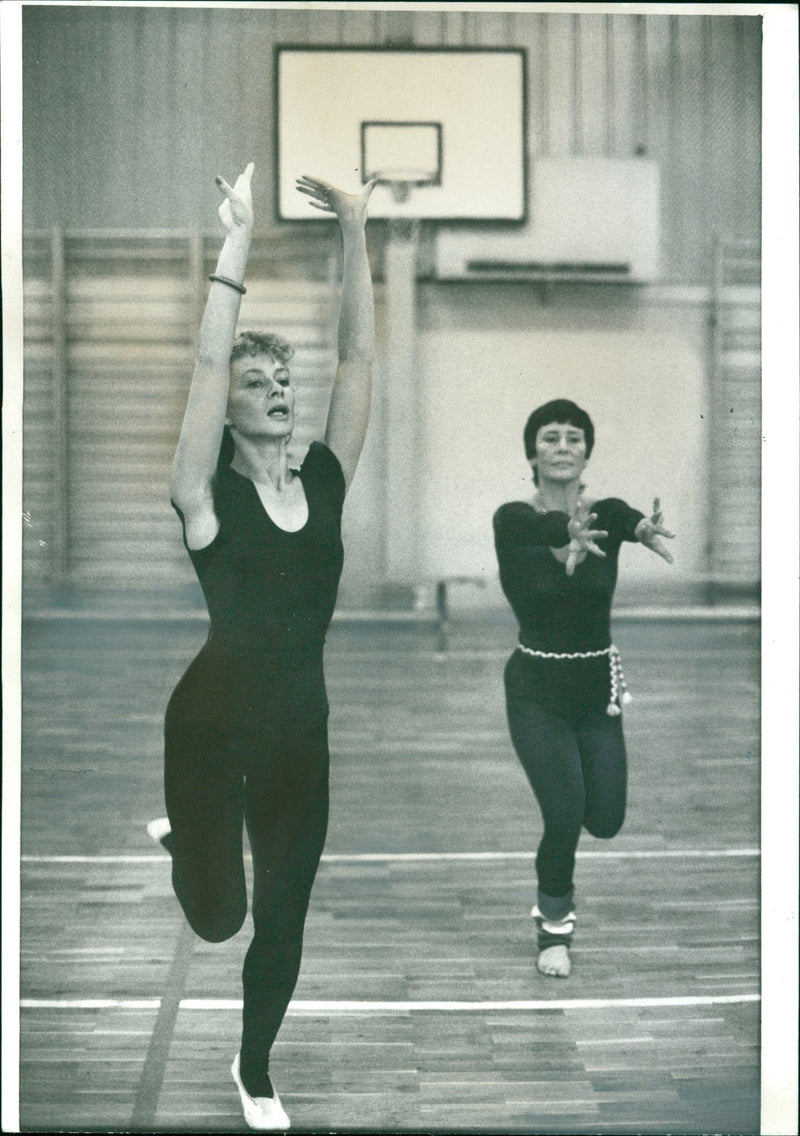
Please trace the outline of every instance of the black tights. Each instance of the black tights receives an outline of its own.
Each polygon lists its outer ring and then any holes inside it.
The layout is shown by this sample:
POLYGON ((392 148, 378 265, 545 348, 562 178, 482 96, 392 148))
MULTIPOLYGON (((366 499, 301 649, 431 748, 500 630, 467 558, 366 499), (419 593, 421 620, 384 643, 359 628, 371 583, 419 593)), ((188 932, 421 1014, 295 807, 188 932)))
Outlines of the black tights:
POLYGON ((188 921, 200 938, 221 943, 238 932, 246 916, 247 900, 242 843, 242 824, 246 824, 253 861, 254 879, 252 905, 254 932, 243 966, 243 1016, 240 1071, 244 1085, 253 1096, 272 1095, 268 1072, 269 1054, 295 987, 300 967, 304 926, 311 890, 325 841, 328 817, 327 701, 318 679, 307 687, 315 706, 305 703, 306 714, 291 713, 295 697, 288 697, 273 680, 268 686, 271 718, 254 711, 252 675, 221 691, 219 670, 201 653, 174 692, 167 713, 165 727, 165 796, 172 830, 173 886, 188 921))
POLYGON ((539 892, 538 905, 544 916, 557 920, 563 918, 571 908, 575 855, 582 826, 595 837, 610 838, 622 827, 626 804, 626 754, 620 717, 609 717, 602 708, 577 723, 571 723, 564 717, 532 700, 507 696, 507 709, 511 738, 540 807, 544 824, 544 833, 537 852, 536 864, 539 892))

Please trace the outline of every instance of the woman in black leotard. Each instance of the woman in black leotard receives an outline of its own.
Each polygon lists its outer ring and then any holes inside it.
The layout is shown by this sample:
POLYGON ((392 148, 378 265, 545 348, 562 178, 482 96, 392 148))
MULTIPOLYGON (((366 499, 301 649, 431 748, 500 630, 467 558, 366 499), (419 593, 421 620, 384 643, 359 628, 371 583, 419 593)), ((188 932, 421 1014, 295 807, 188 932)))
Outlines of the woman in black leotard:
POLYGON ((661 538, 673 536, 664 528, 658 499, 649 519, 616 497, 588 501, 581 478, 594 444, 594 428, 588 414, 569 400, 557 399, 533 411, 524 430, 525 453, 532 467, 536 491, 531 502, 513 501, 498 508, 493 522, 502 587, 519 622, 519 644, 505 667, 506 701, 511 738, 541 809, 545 829, 537 853, 538 900, 532 912, 538 926, 538 968, 542 974, 567 977, 571 969, 569 950, 575 923, 573 880, 576 849, 582 827, 597 837, 613 838, 623 824, 626 799, 626 759, 620 706, 629 700, 617 650, 610 638, 610 613, 622 541, 641 542, 671 563, 672 558, 661 538))
POLYGON ((242 823, 247 826, 254 871, 252 906, 254 934, 244 962, 242 1040, 232 1068, 248 1125, 261 1130, 284 1129, 290 1124, 269 1078, 269 1054, 297 980, 309 896, 325 840, 328 810, 327 701, 323 671, 323 644, 334 606, 343 557, 340 524, 344 496, 355 471, 367 428, 374 347, 374 307, 364 232, 371 182, 360 196, 350 196, 316 178, 301 177, 296 185, 316 208, 337 215, 343 239, 343 277, 338 366, 331 397, 325 442, 313 442, 300 469, 290 468, 286 450, 294 425, 294 394, 288 364, 293 349, 278 336, 247 333, 234 338, 252 229, 251 164, 232 187, 217 177, 224 198, 219 214, 227 231, 201 325, 198 353, 172 472, 170 496, 183 524, 185 543, 203 589, 212 624, 208 640, 172 693, 165 720, 165 791, 169 824, 150 826, 173 855, 173 886, 189 923, 201 938, 217 943, 235 934, 243 924, 247 903, 242 851, 242 823))

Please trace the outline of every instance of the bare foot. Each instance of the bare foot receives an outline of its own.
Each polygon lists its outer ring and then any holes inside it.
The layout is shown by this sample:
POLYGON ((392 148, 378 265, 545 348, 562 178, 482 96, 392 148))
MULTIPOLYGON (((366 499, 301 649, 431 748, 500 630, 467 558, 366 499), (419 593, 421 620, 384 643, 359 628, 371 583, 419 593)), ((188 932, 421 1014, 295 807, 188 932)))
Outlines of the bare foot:
POLYGON ((568 949, 563 945, 557 945, 543 949, 538 955, 537 968, 542 975, 565 978, 570 976, 571 969, 571 962, 568 949))

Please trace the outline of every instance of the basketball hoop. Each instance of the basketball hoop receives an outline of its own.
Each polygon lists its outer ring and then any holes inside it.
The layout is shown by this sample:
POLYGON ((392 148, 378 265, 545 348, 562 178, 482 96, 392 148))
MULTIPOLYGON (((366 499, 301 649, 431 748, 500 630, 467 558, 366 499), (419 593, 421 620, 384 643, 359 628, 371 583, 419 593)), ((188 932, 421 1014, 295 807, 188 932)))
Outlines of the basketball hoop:
POLYGON ((376 179, 377 183, 388 187, 391 192, 394 201, 399 204, 405 204, 410 197, 413 189, 422 186, 439 184, 435 174, 425 170, 409 167, 395 167, 374 171, 366 180, 376 179))
POLYGON ((392 201, 400 216, 408 217, 407 204, 414 189, 424 186, 440 186, 443 156, 443 139, 442 124, 437 121, 399 120, 361 121, 361 154, 360 169, 365 183, 373 178, 390 190, 392 201))

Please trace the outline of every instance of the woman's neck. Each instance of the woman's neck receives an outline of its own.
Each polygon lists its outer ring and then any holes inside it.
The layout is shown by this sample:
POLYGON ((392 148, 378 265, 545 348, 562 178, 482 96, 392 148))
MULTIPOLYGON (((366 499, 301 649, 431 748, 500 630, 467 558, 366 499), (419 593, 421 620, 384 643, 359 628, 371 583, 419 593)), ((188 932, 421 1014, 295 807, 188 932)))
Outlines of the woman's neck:
POLYGON ((293 477, 289 464, 287 438, 273 439, 269 438, 255 439, 235 436, 235 455, 230 465, 235 471, 259 484, 271 486, 280 491, 290 483, 293 477))
POLYGON ((578 501, 581 496, 583 487, 579 480, 572 481, 565 483, 544 481, 540 480, 534 499, 537 506, 547 511, 558 511, 566 513, 571 516, 575 511, 578 501))

